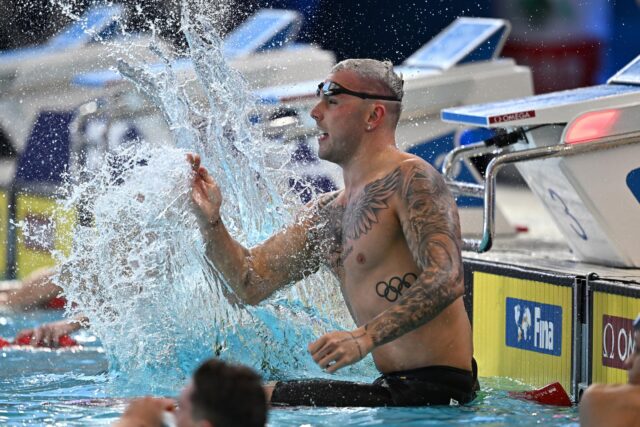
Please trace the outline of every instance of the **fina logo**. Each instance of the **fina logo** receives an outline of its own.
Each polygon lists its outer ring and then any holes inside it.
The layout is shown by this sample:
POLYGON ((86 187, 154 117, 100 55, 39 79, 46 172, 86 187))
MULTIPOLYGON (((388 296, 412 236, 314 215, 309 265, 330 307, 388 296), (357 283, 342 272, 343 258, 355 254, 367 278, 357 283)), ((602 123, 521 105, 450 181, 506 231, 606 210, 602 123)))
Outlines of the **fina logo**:
POLYGON ((561 356, 562 318, 562 307, 558 306, 511 298, 506 298, 506 346, 557 356, 561 356))

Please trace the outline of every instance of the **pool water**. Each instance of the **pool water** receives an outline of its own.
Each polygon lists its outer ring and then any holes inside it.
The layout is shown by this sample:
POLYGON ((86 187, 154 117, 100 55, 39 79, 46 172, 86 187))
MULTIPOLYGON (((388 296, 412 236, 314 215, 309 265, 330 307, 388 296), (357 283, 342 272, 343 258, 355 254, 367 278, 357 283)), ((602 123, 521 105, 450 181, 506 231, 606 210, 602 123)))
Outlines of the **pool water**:
MULTIPOLYGON (((76 350, 0 350, 0 425, 54 425, 58 426, 109 425, 125 410, 127 397, 149 394, 142 385, 132 386, 116 374, 108 372, 108 360, 98 339, 86 330, 74 336, 83 346, 76 350)), ((462 407, 395 408, 305 408, 272 410, 269 417, 269 427, 332 426, 344 425, 361 426, 440 426, 463 425, 504 426, 517 425, 578 426, 577 408, 557 408, 508 398, 508 390, 521 390, 529 388, 512 380, 501 378, 481 378, 482 391, 472 404, 462 407)), ((61 318, 61 312, 36 312, 26 314, 0 313, 0 337, 11 338, 21 329, 61 318)), ((182 386, 176 383, 175 388, 164 390, 161 394, 176 396, 182 386)))

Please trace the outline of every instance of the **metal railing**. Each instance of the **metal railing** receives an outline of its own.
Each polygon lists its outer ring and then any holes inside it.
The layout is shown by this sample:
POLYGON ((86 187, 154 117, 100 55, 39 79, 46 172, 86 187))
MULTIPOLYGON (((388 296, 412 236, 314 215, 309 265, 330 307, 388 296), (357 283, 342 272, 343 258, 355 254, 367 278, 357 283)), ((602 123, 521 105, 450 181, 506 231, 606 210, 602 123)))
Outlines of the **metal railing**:
MULTIPOLYGON (((481 239, 463 239, 463 250, 474 251, 480 253, 490 250, 493 244, 495 232, 495 195, 496 177, 501 168, 507 165, 520 162, 558 157, 572 156, 591 152, 602 151, 636 143, 640 143, 640 132, 634 132, 629 134, 607 137, 596 141, 570 145, 562 144, 504 153, 500 152, 491 160, 486 170, 484 185, 459 182, 445 179, 453 194, 484 198, 483 225, 483 232, 481 239)), ((481 144, 476 144, 468 150, 456 149, 449 153, 446 172, 443 164, 443 173, 447 178, 453 169, 456 160, 468 155, 474 150, 478 151, 473 155, 484 154, 481 144)))

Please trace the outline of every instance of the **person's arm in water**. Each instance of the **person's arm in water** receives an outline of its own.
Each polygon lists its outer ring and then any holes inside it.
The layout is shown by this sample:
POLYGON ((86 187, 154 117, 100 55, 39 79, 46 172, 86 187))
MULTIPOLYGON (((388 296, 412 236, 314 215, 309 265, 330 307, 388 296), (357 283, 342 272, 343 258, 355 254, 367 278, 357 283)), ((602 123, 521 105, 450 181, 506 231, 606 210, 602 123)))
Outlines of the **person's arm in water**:
POLYGON ((38 308, 60 294, 63 290, 52 280, 56 270, 49 268, 44 268, 33 272, 25 278, 17 289, 7 292, 5 296, 5 300, 1 303, 15 310, 23 310, 25 311, 38 308))
POLYGON ((422 271, 415 282, 397 302, 364 325, 351 332, 340 331, 328 333, 309 345, 309 350, 315 361, 332 372, 360 360, 375 348, 384 345, 432 320, 453 302, 464 294, 460 228, 456 205, 441 175, 428 165, 412 159, 403 165, 399 184, 401 201, 398 210, 398 216, 407 243, 418 266, 422 271))
POLYGON ((600 426, 617 427, 640 426, 640 386, 631 384, 619 385, 594 384, 587 389, 582 397, 579 406, 580 425, 583 427, 600 426))
POLYGON ((163 398, 158 398, 146 397, 133 400, 128 406, 121 418, 112 425, 115 427, 158 427, 165 426, 164 417, 165 413, 175 411, 176 404, 174 400, 163 398))
POLYGON ((220 212, 222 201, 221 191, 209 173, 200 163, 200 156, 188 153, 187 158, 191 164, 195 173, 192 191, 192 198, 197 207, 196 212, 202 233, 206 243, 206 254, 227 281, 238 297, 245 302, 253 305, 257 304, 285 285, 295 282, 316 271, 319 266, 319 261, 312 241, 309 237, 312 232, 313 222, 310 216, 303 216, 291 226, 276 234, 260 245, 250 249, 245 248, 230 235, 221 219, 220 212))
POLYGON ((37 327, 28 329, 21 330, 17 335, 17 339, 26 336, 31 336, 31 342, 33 345, 42 344, 56 347, 60 338, 65 335, 68 335, 79 330, 80 329, 89 325, 89 319, 85 316, 79 316, 73 319, 67 319, 43 324, 37 327))

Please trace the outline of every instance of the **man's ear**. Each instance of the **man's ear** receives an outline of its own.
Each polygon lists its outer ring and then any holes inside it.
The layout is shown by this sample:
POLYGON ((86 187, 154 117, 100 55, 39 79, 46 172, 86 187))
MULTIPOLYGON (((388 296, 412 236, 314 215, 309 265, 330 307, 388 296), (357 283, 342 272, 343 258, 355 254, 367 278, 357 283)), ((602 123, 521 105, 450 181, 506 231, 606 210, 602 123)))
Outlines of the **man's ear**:
POLYGON ((385 116, 387 115, 386 108, 382 103, 376 103, 372 105, 367 118, 366 129, 368 130, 372 130, 376 128, 382 124, 385 116))

